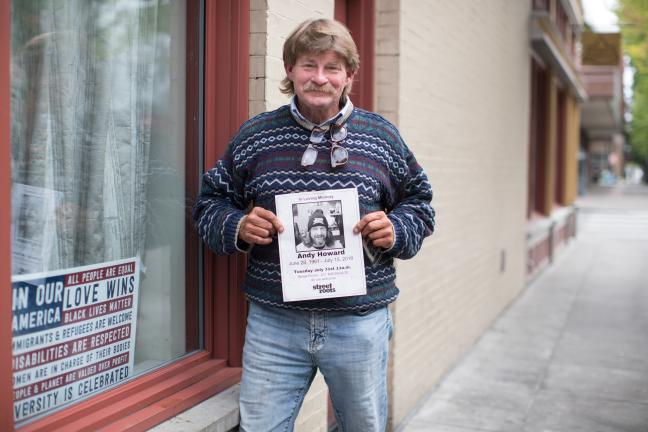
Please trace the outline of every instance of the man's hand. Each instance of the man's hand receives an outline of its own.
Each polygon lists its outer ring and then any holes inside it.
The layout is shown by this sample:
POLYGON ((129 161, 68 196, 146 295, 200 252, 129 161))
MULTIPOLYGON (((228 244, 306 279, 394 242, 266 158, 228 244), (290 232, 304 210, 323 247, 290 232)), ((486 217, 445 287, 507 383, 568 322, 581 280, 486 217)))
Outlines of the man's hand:
POLYGON ((269 245, 272 241, 272 237, 278 232, 281 233, 284 229, 282 224, 274 213, 263 208, 259 207, 254 207, 242 220, 240 226, 238 235, 241 240, 249 244, 269 245))
POLYGON ((388 249, 393 246, 395 239, 394 228, 391 222, 383 211, 378 211, 367 214, 363 217, 354 228, 354 233, 361 233, 363 237, 365 237, 372 241, 373 246, 388 249))

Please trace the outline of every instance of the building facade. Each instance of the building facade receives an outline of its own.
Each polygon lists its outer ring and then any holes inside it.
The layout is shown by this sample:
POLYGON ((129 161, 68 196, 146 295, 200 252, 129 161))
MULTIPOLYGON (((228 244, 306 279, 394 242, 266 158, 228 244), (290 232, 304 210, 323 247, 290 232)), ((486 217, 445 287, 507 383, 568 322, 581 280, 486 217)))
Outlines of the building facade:
MULTIPOLYGON (((389 426, 394 429, 406 418, 575 231, 573 204, 576 195, 580 105, 587 98, 576 68, 583 11, 578 0, 417 1, 375 0, 124 1, 16 2, 2 6, 0 98, 4 134, 1 140, 5 168, 0 193, 13 204, 0 216, 1 275, 12 288, 2 304, 15 306, 0 314, 0 385, 4 395, 13 392, 14 403, 1 406, 0 429, 5 430, 172 430, 201 417, 207 426, 226 430, 237 425, 236 386, 239 380, 246 305, 238 288, 245 269, 245 256, 218 257, 201 249, 187 213, 196 194, 201 172, 213 165, 240 124, 250 116, 288 103, 278 86, 284 75, 281 46, 296 24, 311 17, 333 17, 347 24, 360 50, 361 66, 351 97, 358 106, 378 112, 396 125, 432 181, 438 229, 413 260, 396 263, 401 297, 391 306, 395 325, 389 367, 389 426), (56 302, 56 281, 80 296, 77 303, 56 302), (125 281, 132 285, 106 299, 94 292, 125 281), (47 301, 48 282, 55 288, 47 301), (63 317, 46 317, 58 310, 63 317)), ((305 399, 295 430, 324 431, 333 426, 325 381, 318 375, 305 399)))
POLYGON ((573 204, 577 195, 578 181, 578 159, 580 112, 582 103, 588 98, 578 71, 579 57, 578 43, 583 26, 583 13, 580 1, 546 0, 533 0, 530 22, 531 56, 531 107, 529 132, 527 221, 527 277, 531 278, 552 261, 559 250, 576 231, 576 219, 573 204))
POLYGON ((621 35, 617 33, 600 33, 584 32, 582 39, 582 59, 580 73, 589 97, 583 108, 581 125, 582 139, 581 153, 583 161, 580 174, 585 184, 601 182, 607 183, 623 177, 625 139, 623 133, 624 100, 623 95, 623 59, 621 53, 621 35))

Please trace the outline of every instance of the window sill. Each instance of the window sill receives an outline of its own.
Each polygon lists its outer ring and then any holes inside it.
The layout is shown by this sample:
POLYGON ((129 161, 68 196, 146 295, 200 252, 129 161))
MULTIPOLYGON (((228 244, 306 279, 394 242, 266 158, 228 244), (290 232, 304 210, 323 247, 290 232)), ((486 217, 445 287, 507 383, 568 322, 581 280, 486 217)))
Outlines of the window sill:
POLYGON ((206 359, 209 353, 201 352, 176 362, 170 366, 154 372, 84 401, 65 410, 58 412, 20 428, 20 432, 61 431, 93 431, 101 429, 107 432, 129 432, 144 431, 190 408, 215 394, 228 389, 240 381, 241 368, 226 367, 225 360, 206 359))
POLYGON ((238 384, 218 394, 166 421, 151 429, 149 432, 175 432, 181 430, 184 432, 220 432, 229 431, 239 425, 239 386, 238 384))

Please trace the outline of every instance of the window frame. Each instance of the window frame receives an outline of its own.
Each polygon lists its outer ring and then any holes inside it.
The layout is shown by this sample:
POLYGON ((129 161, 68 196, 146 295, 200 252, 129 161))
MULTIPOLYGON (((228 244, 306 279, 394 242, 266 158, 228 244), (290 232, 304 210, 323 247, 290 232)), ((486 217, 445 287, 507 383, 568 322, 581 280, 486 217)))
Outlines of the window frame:
MULTIPOLYGON (((10 202, 11 192, 11 179, 10 162, 11 158, 10 115, 10 80, 11 40, 11 9, 10 2, 0 2, 0 195, 5 203, 10 202)), ((12 357, 11 342, 12 338, 11 323, 11 314, 0 314, 0 348, 0 377, 0 390, 4 394, 9 394, 13 390, 12 383, 12 357)), ((11 217, 11 207, 6 205, 0 207, 0 257, 11 257, 10 237, 11 217)), ((13 404, 3 403, 0 407, 0 430, 13 430, 13 404)), ((0 275, 5 282, 2 286, 11 287, 11 262, 6 258, 0 260, 0 275)), ((10 289, 1 289, 0 304, 7 305, 12 304, 12 295, 10 289)))
POLYGON ((347 26, 357 46, 361 62, 361 66, 356 75, 350 96, 355 106, 370 111, 374 110, 374 75, 375 53, 375 0, 335 0, 334 9, 334 18, 347 26))
MULTIPOLYGON (((198 304, 196 296, 203 298, 203 327, 202 336, 203 348, 165 366, 21 427, 20 431, 82 430, 131 431, 146 430, 240 381, 246 302, 239 287, 245 270, 245 260, 243 256, 222 257, 206 251, 200 252, 199 240, 189 222, 187 228, 187 260, 203 260, 203 289, 191 290, 191 286, 199 287, 200 275, 187 275, 189 290, 187 304, 198 304)), ((187 202, 192 203, 199 188, 200 175, 204 169, 211 166, 225 149, 230 137, 247 118, 249 59, 249 0, 228 0, 213 2, 196 0, 188 3, 187 22, 204 8, 204 84, 200 93, 200 82, 187 81, 187 106, 199 107, 204 100, 203 131, 189 127, 187 133, 188 152, 188 159, 205 161, 202 165, 187 163, 187 202), (204 158, 196 153, 201 135, 204 139, 204 158)), ((10 87, 11 37, 11 2, 0 2, 0 62, 0 146, 0 196, 10 203, 11 191, 10 87)), ((0 392, 12 395, 12 349, 11 314, 0 314, 0 392)), ((6 205, 0 211, 0 256, 11 257, 11 207, 6 205)), ((12 403, 0 407, 0 430, 14 430, 12 403)), ((187 54, 187 71, 194 74, 200 67, 199 56, 189 50, 187 54)), ((0 261, 0 273, 9 287, 11 280, 10 257, 0 261)), ((187 109, 187 126, 200 121, 198 109, 187 109)), ((2 290, 5 300, 2 304, 11 305, 11 290, 2 290)), ((200 338, 186 341, 188 346, 200 344, 200 338)), ((187 324, 199 327, 199 318, 187 324)), ((188 306, 189 316, 196 316, 195 311, 188 306)), ((190 207, 187 215, 190 222, 190 207)))

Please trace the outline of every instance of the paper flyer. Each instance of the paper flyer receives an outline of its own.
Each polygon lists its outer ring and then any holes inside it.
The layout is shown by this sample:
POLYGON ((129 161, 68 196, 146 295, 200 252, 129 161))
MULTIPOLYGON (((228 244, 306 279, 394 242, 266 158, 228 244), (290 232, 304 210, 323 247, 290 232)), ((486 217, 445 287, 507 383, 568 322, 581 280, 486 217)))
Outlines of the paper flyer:
POLYGON ((13 182, 12 190, 12 274, 34 273, 42 270, 54 246, 53 241, 57 234, 56 221, 56 214, 63 200, 63 193, 49 189, 13 182))
POLYGON ((140 266, 139 257, 43 273, 12 277, 12 334, 13 398, 14 420, 20 422, 50 411, 68 403, 82 399, 127 380, 133 375, 140 266))
POLYGON ((285 302, 341 297, 366 294, 362 239, 361 234, 353 234, 353 228, 359 221, 359 202, 356 188, 279 195, 275 197, 277 215, 284 225, 284 232, 278 236, 280 257, 283 298, 285 302))

